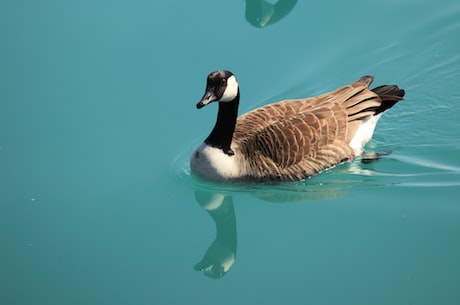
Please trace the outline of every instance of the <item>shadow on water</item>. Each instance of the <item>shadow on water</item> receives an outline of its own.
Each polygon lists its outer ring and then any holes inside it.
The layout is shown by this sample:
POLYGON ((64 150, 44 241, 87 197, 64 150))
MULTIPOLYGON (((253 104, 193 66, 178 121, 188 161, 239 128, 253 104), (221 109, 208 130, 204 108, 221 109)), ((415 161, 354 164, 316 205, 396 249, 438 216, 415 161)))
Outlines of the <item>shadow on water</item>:
POLYGON ((297 2, 297 0, 280 0, 273 4, 268 1, 264 0, 246 0, 246 18, 249 23, 255 27, 262 28, 275 23, 279 21, 289 14, 289 12, 293 9, 297 2))

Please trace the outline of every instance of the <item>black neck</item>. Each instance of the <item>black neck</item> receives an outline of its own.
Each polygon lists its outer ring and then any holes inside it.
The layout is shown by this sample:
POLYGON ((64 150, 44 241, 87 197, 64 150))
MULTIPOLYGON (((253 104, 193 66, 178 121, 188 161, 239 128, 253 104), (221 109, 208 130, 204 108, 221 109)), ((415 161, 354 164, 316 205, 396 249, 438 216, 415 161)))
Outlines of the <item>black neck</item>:
POLYGON ((213 147, 221 149, 228 155, 233 155, 233 151, 231 150, 231 146, 232 138, 236 123, 238 111, 239 100, 240 96, 238 90, 238 93, 234 100, 230 102, 219 102, 219 106, 217 120, 215 125, 213 129, 208 137, 205 141, 205 143, 213 147))

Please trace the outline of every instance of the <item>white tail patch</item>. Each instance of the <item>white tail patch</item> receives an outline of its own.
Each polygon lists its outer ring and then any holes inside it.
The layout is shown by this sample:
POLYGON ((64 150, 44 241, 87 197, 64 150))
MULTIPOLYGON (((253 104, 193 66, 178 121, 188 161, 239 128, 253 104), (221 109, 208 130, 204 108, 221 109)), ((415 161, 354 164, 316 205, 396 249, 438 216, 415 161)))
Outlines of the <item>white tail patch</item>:
POLYGON ((378 113, 380 114, 370 116, 365 119, 355 134, 350 142, 350 146, 352 147, 354 151, 356 156, 361 155, 363 151, 363 147, 369 142, 373 135, 376 126, 378 121, 383 113, 378 113))

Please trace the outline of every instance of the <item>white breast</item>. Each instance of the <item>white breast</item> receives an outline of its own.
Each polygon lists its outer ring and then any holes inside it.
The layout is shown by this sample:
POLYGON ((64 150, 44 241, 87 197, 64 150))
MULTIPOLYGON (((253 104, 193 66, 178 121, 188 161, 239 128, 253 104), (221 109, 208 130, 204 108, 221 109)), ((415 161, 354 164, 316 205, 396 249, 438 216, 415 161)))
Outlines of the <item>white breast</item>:
POLYGON ((220 149, 208 145, 203 142, 194 152, 190 161, 191 171, 196 175, 207 180, 220 181, 229 180, 243 176, 243 172, 238 163, 238 158, 236 155, 230 156, 226 154, 220 149))

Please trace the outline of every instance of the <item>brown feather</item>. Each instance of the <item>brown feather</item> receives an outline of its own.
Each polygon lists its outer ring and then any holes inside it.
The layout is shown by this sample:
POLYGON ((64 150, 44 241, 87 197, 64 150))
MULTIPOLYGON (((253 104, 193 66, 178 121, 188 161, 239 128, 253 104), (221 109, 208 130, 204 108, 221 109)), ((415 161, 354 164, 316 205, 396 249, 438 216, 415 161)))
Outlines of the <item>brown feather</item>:
POLYGON ((368 88, 374 77, 366 76, 353 83, 331 92, 316 97, 303 99, 285 100, 255 109, 243 115, 238 118, 233 137, 234 150, 243 156, 247 163, 248 178, 256 180, 297 180, 311 176, 335 165, 355 157, 355 151, 348 145, 364 119, 370 115, 378 113, 381 107, 387 107, 383 111, 390 107, 404 96, 404 91, 396 87, 382 86, 378 87, 373 91, 368 88), (385 106, 380 95, 389 101, 385 106))

